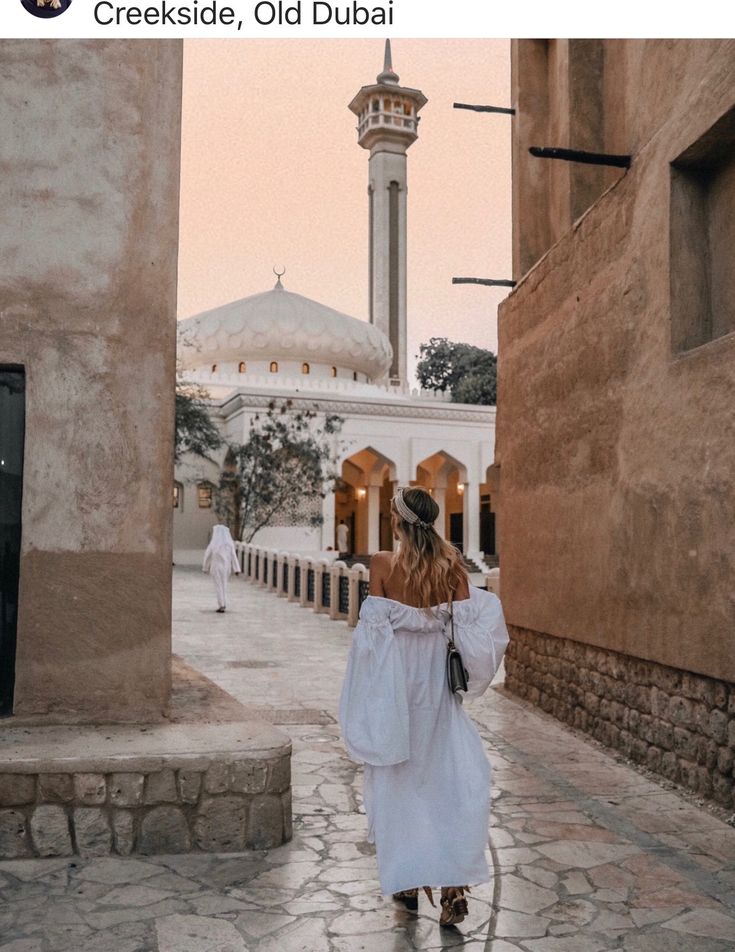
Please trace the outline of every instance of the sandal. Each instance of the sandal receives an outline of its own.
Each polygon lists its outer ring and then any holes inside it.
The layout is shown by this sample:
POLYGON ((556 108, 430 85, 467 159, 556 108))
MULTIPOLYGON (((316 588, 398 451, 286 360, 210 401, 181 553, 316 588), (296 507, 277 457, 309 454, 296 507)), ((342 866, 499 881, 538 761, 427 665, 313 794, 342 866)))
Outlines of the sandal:
POLYGON ((442 887, 441 894, 441 903, 440 926, 453 926, 463 921, 468 912, 468 905, 464 893, 470 891, 468 887, 442 887))
POLYGON ((410 911, 417 911, 418 907, 418 888, 413 888, 415 889, 406 890, 394 893, 392 897, 395 901, 403 903, 406 909, 410 911))
MULTIPOLYGON (((402 902, 408 911, 418 911, 418 888, 401 891, 393 894, 392 898, 396 901, 402 902)), ((431 905, 435 907, 432 891, 430 887, 424 886, 423 889, 430 901, 431 905)))

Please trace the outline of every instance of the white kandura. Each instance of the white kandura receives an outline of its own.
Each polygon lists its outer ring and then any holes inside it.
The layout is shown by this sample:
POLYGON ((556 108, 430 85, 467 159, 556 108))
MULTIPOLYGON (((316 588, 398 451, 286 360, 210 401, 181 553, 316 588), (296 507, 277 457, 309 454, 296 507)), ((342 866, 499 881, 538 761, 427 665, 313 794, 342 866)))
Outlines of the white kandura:
POLYGON ((240 567, 236 550, 229 528, 223 525, 214 525, 212 538, 205 552, 203 563, 203 571, 210 572, 213 580, 219 608, 224 609, 226 605, 226 598, 227 582, 231 572, 239 573, 240 567))

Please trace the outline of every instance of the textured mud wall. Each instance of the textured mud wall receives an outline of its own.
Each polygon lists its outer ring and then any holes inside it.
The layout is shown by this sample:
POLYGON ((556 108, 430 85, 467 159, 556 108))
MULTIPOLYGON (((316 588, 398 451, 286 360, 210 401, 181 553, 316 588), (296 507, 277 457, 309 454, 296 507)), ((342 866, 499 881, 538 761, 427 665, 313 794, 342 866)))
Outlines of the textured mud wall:
POLYGON ((698 107, 699 84, 713 84, 707 95, 714 101, 732 91, 733 40, 513 40, 511 44, 512 96, 516 114, 513 120, 513 276, 519 280, 553 244, 565 235, 573 223, 621 174, 621 169, 533 158, 527 153, 530 146, 558 147, 618 154, 637 154, 666 127, 688 117, 693 129, 703 117, 686 111, 698 107))
POLYGON ((27 404, 21 579, 15 713, 60 719, 133 720, 162 716, 170 693, 170 608, 172 447, 182 46, 179 41, 3 41, 0 45, 0 209, 0 362, 26 366, 27 404))
POLYGON ((735 681, 735 334, 730 334, 683 353, 672 351, 669 242, 671 163, 735 104, 735 43, 607 43, 606 54, 612 73, 606 76, 608 115, 616 130, 613 148, 633 151, 633 165, 536 264, 502 306, 499 330, 500 369, 497 458, 501 468, 503 599, 508 621, 518 629, 562 637, 729 682, 735 681))

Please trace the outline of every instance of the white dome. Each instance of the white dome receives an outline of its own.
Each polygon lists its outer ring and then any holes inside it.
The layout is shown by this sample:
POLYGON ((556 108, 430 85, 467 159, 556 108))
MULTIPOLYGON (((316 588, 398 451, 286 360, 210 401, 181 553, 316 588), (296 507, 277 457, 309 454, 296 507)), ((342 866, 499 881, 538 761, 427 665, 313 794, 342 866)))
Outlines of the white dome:
POLYGON ((370 379, 385 377, 390 367, 393 352, 388 338, 374 325, 358 320, 303 296, 284 290, 279 280, 272 290, 244 298, 194 316, 179 323, 180 355, 183 366, 188 369, 221 363, 254 360, 283 360, 306 361, 316 364, 331 365, 364 374, 370 379))

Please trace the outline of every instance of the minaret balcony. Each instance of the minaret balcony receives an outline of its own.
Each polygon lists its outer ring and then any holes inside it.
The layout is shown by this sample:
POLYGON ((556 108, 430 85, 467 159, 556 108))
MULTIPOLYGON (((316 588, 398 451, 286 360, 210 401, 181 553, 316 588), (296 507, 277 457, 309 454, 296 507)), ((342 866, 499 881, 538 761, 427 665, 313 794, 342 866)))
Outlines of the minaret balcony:
POLYGON ((381 110, 377 112, 368 112, 360 120, 357 128, 359 140, 369 131, 381 128, 390 128, 391 132, 404 131, 414 138, 418 136, 418 117, 406 115, 402 112, 386 111, 381 110))

